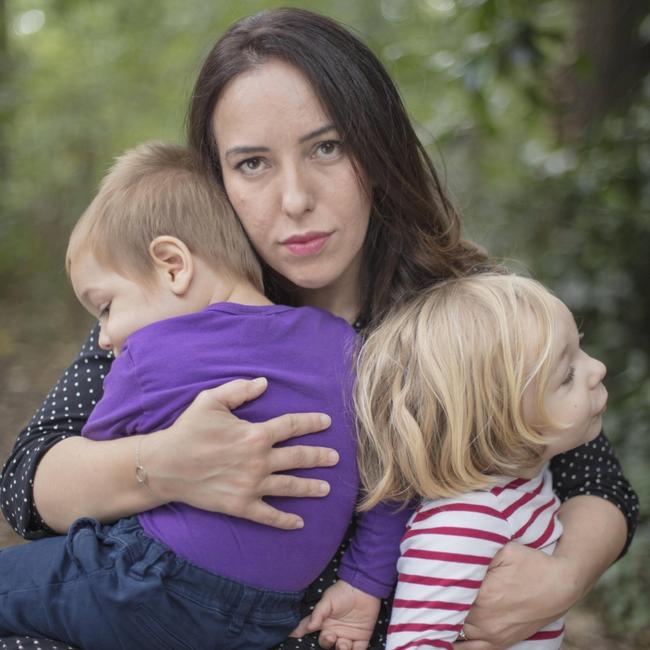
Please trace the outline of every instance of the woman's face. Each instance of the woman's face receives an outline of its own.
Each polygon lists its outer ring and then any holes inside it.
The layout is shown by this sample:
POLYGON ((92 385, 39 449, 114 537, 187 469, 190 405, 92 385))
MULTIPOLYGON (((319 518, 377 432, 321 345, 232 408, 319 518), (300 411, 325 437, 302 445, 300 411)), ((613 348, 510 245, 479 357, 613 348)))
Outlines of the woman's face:
POLYGON ((310 290, 331 289, 358 297, 362 247, 368 225, 371 204, 366 179, 360 179, 342 145, 340 136, 312 90, 308 81, 298 69, 280 60, 273 59, 237 77, 227 85, 216 106, 213 118, 224 182, 228 196, 256 250, 273 269, 299 287, 310 290))

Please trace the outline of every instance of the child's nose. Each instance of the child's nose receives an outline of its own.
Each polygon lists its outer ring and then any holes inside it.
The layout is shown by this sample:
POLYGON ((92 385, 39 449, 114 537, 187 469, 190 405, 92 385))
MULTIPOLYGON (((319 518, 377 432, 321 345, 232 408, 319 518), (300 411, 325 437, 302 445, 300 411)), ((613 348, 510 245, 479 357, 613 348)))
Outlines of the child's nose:
POLYGON ((104 350, 108 351, 112 350, 112 345, 110 340, 103 328, 101 328, 98 340, 99 347, 104 350))
POLYGON ((602 382, 606 375, 607 370, 605 364, 598 360, 593 358, 590 359, 591 365, 591 370, 590 374, 591 380, 591 385, 596 386, 602 382))

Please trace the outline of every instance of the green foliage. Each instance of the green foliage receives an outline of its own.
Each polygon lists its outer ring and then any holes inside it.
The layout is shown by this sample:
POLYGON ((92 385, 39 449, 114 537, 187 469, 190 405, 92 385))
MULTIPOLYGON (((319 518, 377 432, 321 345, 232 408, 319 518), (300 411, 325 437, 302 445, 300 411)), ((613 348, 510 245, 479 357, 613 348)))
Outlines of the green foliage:
MULTIPOLYGON (((650 405, 650 294, 645 285, 650 272, 650 78, 641 78, 633 100, 588 127, 580 138, 560 139, 557 126, 563 117, 556 97, 558 80, 569 68, 588 76, 591 62, 578 55, 574 46, 576 2, 500 0, 314 0, 295 4, 331 15, 352 28, 380 56, 396 80, 422 138, 444 171, 466 216, 468 233, 500 257, 517 259, 548 284, 573 308, 583 325, 588 347, 608 364, 611 400, 606 423, 628 473, 642 496, 642 526, 631 552, 604 577, 601 592, 617 593, 605 601, 611 623, 620 633, 648 629, 650 525, 649 437, 650 405)), ((125 0, 7 0, 6 5, 6 52, 0 37, 0 170, 6 170, 0 181, 0 302, 22 303, 25 314, 77 308, 69 295, 62 262, 69 229, 84 209, 112 158, 126 148, 150 138, 182 141, 186 105, 200 61, 217 36, 236 18, 278 4, 270 1, 206 2, 195 0, 162 0, 154 3, 125 0)), ((639 29, 647 47, 650 18, 639 29)))
POLYGON ((550 232, 538 223, 530 230, 555 253, 547 256, 537 253, 536 259, 539 269, 582 317, 587 342, 607 364, 609 372, 610 409, 605 422, 628 472, 642 499, 641 527, 632 553, 606 576, 600 590, 613 622, 620 633, 648 625, 650 573, 647 560, 650 555, 648 496, 650 485, 647 478, 650 449, 647 433, 650 419, 650 294, 647 289, 650 266, 650 178, 645 158, 650 150, 650 112, 647 105, 634 105, 625 115, 608 117, 595 137, 575 151, 576 167, 558 176, 540 187, 538 213, 554 229, 550 232), (566 242, 563 254, 557 251, 557 240, 566 242))

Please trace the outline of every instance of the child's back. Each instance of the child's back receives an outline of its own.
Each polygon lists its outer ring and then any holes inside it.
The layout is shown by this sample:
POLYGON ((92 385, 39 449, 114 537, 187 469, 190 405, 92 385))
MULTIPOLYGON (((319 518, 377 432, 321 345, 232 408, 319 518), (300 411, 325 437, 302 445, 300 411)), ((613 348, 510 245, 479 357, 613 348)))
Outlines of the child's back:
MULTIPOLYGON (((608 393, 602 384, 606 367, 581 350, 575 321, 565 305, 534 280, 499 274, 479 274, 441 282, 395 308, 369 337, 360 356, 356 397, 361 424, 360 441, 361 476, 367 491, 365 508, 383 499, 423 499, 402 541, 399 573, 387 647, 404 649, 424 645, 450 649, 455 641, 469 640, 463 624, 496 553, 511 540, 551 554, 563 529, 556 515, 559 505, 546 464, 555 455, 596 439, 600 431, 608 393)), ((557 650, 562 644, 563 623, 561 618, 513 648, 557 650)))
MULTIPOLYGON (((401 556, 398 562, 399 579, 393 605, 387 650, 403 647, 417 636, 421 640, 437 638, 446 649, 462 630, 462 621, 476 599, 478 591, 493 557, 510 540, 552 555, 563 527, 556 515, 561 503, 553 491, 551 474, 547 469, 533 479, 501 478, 495 487, 437 500, 425 500, 411 518, 401 544, 401 556)), ((559 618, 528 641, 512 646, 509 650, 560 648, 564 628, 563 620, 559 618)))
POLYGON ((165 543, 180 556, 209 571, 258 587, 284 591, 299 591, 312 582, 336 552, 352 514, 358 490, 353 417, 348 400, 351 393, 351 367, 355 341, 354 330, 342 320, 312 308, 295 309, 282 306, 251 306, 219 302, 203 311, 154 323, 133 334, 107 376, 107 396, 92 413, 83 435, 100 440, 136 433, 145 433, 169 427, 200 391, 239 378, 266 377, 269 386, 263 396, 237 409, 237 416, 252 422, 267 420, 290 411, 321 411, 330 414, 333 424, 326 430, 288 443, 334 447, 341 458, 335 467, 299 471, 300 475, 329 481, 331 493, 323 499, 267 499, 274 506, 297 513, 305 519, 304 529, 284 531, 225 515, 199 510, 180 503, 170 503, 138 516, 145 533, 165 543))

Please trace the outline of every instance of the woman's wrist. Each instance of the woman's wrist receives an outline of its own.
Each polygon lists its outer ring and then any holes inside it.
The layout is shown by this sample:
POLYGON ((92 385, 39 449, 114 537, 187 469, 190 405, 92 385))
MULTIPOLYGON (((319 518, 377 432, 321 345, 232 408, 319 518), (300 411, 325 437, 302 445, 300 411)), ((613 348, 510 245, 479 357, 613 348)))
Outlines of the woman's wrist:
POLYGON ((42 458, 36 472, 34 482, 34 501, 40 515, 46 524, 56 532, 65 533, 75 519, 85 516, 92 517, 104 522, 112 522, 122 517, 134 515, 157 506, 165 501, 143 488, 136 479, 134 462, 137 437, 130 437, 107 441, 96 441, 78 436, 71 436, 54 445, 42 458))
POLYGON ((173 426, 142 436, 136 442, 133 460, 133 475, 140 490, 148 492, 157 501, 159 505, 174 501, 183 501, 184 494, 180 487, 185 482, 182 477, 183 469, 185 465, 182 450, 178 448, 175 439, 176 433, 173 426))
POLYGON ((154 506, 161 505, 168 502, 180 500, 170 490, 160 469, 161 459, 165 457, 165 445, 168 439, 166 430, 160 430, 150 434, 134 436, 135 448, 133 462, 133 473, 137 486, 137 490, 147 492, 147 498, 151 498, 154 506))

